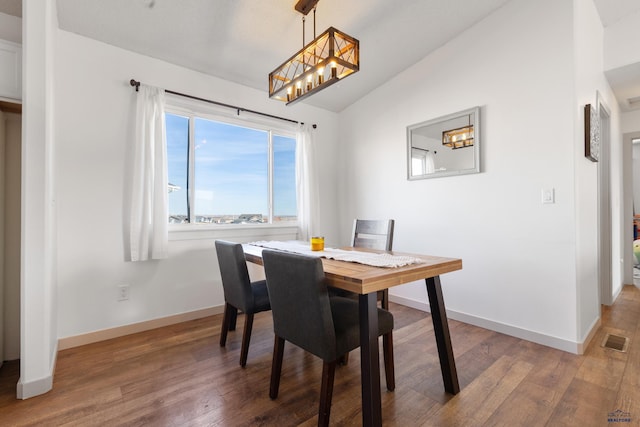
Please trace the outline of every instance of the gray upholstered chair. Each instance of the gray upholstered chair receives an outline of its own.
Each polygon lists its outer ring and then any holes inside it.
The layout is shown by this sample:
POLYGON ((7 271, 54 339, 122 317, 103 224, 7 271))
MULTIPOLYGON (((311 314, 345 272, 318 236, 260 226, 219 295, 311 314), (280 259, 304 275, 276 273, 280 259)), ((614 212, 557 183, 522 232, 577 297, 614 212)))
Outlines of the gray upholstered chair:
POLYGON ((269 297, 265 280, 251 282, 249 276, 243 249, 241 244, 216 239, 215 244, 223 285, 225 300, 224 316, 220 336, 220 346, 225 347, 228 330, 235 330, 237 311, 241 310, 245 315, 245 320, 240 359, 240 364, 243 368, 246 364, 253 322, 254 314, 260 312, 270 310, 269 297))
MULTIPOLYGON (((351 244, 352 247, 366 248, 387 251, 392 251, 393 242, 394 220, 367 220, 355 219, 354 221, 351 244)), ((378 292, 378 298, 381 302, 382 309, 388 310, 389 306, 388 289, 386 289, 378 292)))
MULTIPOLYGON (((288 341, 315 355, 323 360, 322 381, 318 425, 327 425, 329 420, 335 369, 339 358, 350 351, 360 347, 359 318, 358 302, 348 298, 329 296, 323 270, 321 259, 290 253, 268 250, 264 250, 262 254, 271 303, 275 336, 270 389, 270 398, 275 399, 278 394, 284 347, 284 342, 288 341)), ((392 335, 393 317, 387 310, 378 309, 378 335, 385 335, 384 356, 387 389, 391 391, 395 388, 392 335)))

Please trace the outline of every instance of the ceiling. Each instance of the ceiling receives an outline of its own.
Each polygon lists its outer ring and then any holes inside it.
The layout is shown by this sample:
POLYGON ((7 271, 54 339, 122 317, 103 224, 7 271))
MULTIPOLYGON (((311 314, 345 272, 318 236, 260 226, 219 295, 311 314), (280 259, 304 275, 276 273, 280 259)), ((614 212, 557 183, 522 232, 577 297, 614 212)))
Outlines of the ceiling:
MULTIPOLYGON (((640 62, 622 67, 606 71, 605 74, 610 84, 622 111, 628 111, 640 109, 640 62), (634 98, 638 100, 633 103, 628 101, 634 98)), ((597 9, 604 27, 611 26, 627 16, 640 14, 640 0, 594 0, 597 9)))
MULTIPOLYGON (((261 90, 268 96, 268 74, 302 48, 302 15, 294 10, 295 0, 57 0, 59 28, 137 52, 261 90)), ((300 102, 335 111, 340 111, 444 44, 466 28, 481 20, 509 0, 404 0, 400 2, 385 0, 322 0, 318 3, 316 16, 317 34, 332 26, 360 40, 360 72, 300 102)), ((306 26, 307 43, 313 38, 313 14, 309 13, 306 26)))
MULTIPOLYGON (((59 25, 62 29, 145 55, 157 58, 260 90, 267 96, 267 75, 302 47, 302 15, 294 10, 294 0, 57 0, 59 25)), ((331 25, 360 40, 361 71, 301 102, 338 112, 444 44, 466 28, 482 19, 510 0, 404 0, 400 2, 385 0, 321 0, 317 6, 316 21, 317 35, 331 25)), ((612 25, 625 16, 640 11, 640 0, 594 0, 604 26, 612 25)), ((640 74, 636 68, 607 74, 619 100, 640 95, 640 74)), ((1 0, 0 12, 20 17, 22 0, 1 0)), ((311 12, 307 18, 306 43, 313 38, 313 16, 311 12)))
POLYGON ((640 1, 636 0, 593 0, 600 16, 601 21, 604 27, 606 27, 616 23, 622 18, 640 11, 640 1))

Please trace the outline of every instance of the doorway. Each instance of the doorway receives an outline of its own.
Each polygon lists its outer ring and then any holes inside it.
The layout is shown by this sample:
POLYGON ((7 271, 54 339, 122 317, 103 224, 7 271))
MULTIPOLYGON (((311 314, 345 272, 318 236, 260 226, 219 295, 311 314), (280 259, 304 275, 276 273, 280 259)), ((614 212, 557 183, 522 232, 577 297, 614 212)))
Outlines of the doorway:
POLYGON ((0 101, 0 279, 0 366, 3 361, 20 359, 20 281, 21 223, 21 134, 22 122, 21 105, 0 101))
POLYGON ((640 286, 640 250, 635 250, 635 241, 640 238, 640 132, 627 133, 623 135, 623 144, 627 152, 627 158, 632 159, 624 165, 630 172, 624 175, 629 184, 625 184, 625 194, 630 194, 631 206, 628 210, 631 213, 624 218, 630 218, 632 222, 632 233, 628 233, 629 238, 625 240, 625 250, 629 250, 629 255, 625 257, 629 262, 629 267, 625 269, 625 283, 640 286))

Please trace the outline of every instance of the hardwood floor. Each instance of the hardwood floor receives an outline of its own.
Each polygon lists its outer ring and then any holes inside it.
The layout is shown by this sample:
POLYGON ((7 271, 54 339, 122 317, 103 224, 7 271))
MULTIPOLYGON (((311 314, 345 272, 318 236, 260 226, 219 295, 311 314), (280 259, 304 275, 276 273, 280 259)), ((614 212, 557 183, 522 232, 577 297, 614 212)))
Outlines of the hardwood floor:
MULTIPOLYGON (((288 426, 316 424, 322 362, 290 344, 286 344, 279 398, 272 402, 268 396, 273 339, 271 313, 256 314, 246 369, 238 366, 242 319, 238 319, 239 330, 229 333, 226 348, 219 348, 218 341, 222 315, 215 316, 59 352, 53 390, 44 395, 23 401, 15 400, 15 385, 19 376, 18 362, 7 362, 0 371, 0 425, 153 426, 288 426)), ((603 308, 602 326, 583 357, 574 355, 462 323, 449 320, 461 389, 456 397, 444 393, 431 321, 427 314, 391 303, 396 321, 394 332, 396 391, 387 393, 382 375, 383 424, 391 426, 640 426, 640 289, 627 285, 612 307, 603 308), (606 332, 630 337, 628 353, 602 348, 600 344, 606 332), (607 416, 618 409, 632 419, 608 423, 607 416)), ((351 352, 348 365, 337 368, 331 417, 331 425, 361 425, 359 352, 351 352)))

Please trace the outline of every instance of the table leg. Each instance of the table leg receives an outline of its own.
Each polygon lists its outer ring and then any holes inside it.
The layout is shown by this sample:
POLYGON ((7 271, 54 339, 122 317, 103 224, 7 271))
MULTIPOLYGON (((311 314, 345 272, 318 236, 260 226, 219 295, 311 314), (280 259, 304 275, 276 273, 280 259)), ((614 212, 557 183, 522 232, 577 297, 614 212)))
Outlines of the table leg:
POLYGON ((359 306, 361 357, 362 406, 362 414, 363 426, 382 426, 381 407, 380 374, 379 360, 378 335, 377 293, 373 292, 365 295, 359 295, 359 306))
POLYGON ((452 394, 456 394, 460 391, 450 336, 444 301, 441 287, 440 276, 425 279, 426 283, 431 312, 443 379, 445 391, 452 394))

